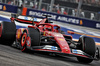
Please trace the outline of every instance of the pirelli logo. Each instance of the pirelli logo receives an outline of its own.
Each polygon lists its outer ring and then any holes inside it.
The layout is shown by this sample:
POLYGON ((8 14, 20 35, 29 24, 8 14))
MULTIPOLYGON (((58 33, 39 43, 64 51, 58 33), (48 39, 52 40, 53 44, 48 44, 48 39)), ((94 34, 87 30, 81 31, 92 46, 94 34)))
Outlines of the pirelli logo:
POLYGON ((2 9, 2 5, 0 5, 0 9, 2 9))

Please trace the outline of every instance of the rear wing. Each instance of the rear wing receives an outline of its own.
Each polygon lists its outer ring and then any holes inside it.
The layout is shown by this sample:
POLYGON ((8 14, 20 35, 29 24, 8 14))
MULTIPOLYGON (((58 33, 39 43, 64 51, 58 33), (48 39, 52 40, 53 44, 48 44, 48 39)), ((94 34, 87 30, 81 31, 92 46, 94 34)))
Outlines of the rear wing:
POLYGON ((11 14, 11 21, 13 22, 18 26, 22 27, 23 29, 23 27, 32 26, 32 25, 40 23, 40 22, 42 19, 29 16, 25 16, 16 14, 11 14))
POLYGON ((39 22, 43 19, 40 18, 37 18, 29 16, 25 16, 16 14, 11 14, 11 18, 19 19, 29 21, 39 22))
POLYGON ((43 18, 38 18, 30 16, 26 16, 15 14, 11 14, 11 21, 15 23, 17 25, 24 26, 35 25, 33 24, 37 25, 43 23, 52 23, 54 22, 50 22, 48 19, 48 17, 51 17, 47 15, 42 15, 46 17, 47 18, 41 19, 43 18))

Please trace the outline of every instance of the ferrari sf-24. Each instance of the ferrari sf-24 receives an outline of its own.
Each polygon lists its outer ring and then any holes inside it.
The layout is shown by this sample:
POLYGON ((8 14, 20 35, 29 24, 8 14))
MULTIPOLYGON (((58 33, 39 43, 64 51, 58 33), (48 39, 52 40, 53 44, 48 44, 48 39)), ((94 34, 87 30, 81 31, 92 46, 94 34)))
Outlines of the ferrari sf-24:
MULTIPOLYGON (((43 19, 38 22, 37 22, 33 20, 35 18, 31 17, 24 16, 12 14, 11 21, 12 22, 1 22, 0 25, 0 44, 7 44, 9 45, 14 43, 16 46, 16 47, 20 48, 21 51, 32 50, 33 52, 36 51, 51 53, 53 53, 57 55, 57 54, 60 55, 75 57, 77 57, 77 58, 79 62, 90 63, 94 60, 99 60, 100 58, 99 48, 97 46, 96 48, 95 42, 92 38, 85 36, 80 36, 79 40, 78 41, 74 41, 71 39, 73 39, 71 35, 68 35, 64 34, 64 32, 60 30, 60 26, 52 24, 54 22, 49 22, 51 21, 47 18, 51 16, 46 15, 42 15, 47 17, 43 19)), ((73 34, 74 34, 74 33, 70 31, 67 33, 73 34)))

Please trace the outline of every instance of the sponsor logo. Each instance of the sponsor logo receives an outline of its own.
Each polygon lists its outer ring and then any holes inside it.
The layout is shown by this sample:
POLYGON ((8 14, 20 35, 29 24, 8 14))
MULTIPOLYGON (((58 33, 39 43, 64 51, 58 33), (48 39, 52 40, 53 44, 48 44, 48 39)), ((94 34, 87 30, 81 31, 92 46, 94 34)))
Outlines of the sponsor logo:
POLYGON ((17 36, 18 40, 20 37, 20 33, 21 33, 19 29, 17 32, 17 36))
POLYGON ((81 19, 80 21, 80 25, 83 25, 83 21, 81 19))
POLYGON ((28 17, 24 17, 25 20, 28 20, 28 17))
POLYGON ((46 47, 45 45, 43 49, 54 50, 58 50, 58 47, 54 46, 46 45, 46 47))
POLYGON ((58 16, 57 20, 64 21, 69 23, 78 24, 80 23, 80 20, 79 19, 71 18, 66 17, 58 16))
POLYGON ((52 16, 48 18, 52 19, 56 20, 56 18, 58 16, 51 14, 43 13, 39 12, 29 11, 29 15, 41 17, 45 17, 42 15, 46 14, 44 15, 49 15, 52 16))
POLYGON ((100 23, 96 23, 96 28, 100 28, 100 23))
MULTIPOLYGON (((80 24, 80 20, 78 19, 67 17, 60 16, 52 14, 39 12, 31 11, 29 11, 29 15, 33 16, 44 17, 43 14, 52 16, 48 18, 59 21, 64 21, 70 23, 76 24, 80 24)), ((82 25, 82 20, 81 23, 82 25)))
POLYGON ((0 5, 0 9, 2 9, 2 5, 0 5))
POLYGON ((37 18, 34 18, 34 21, 37 21, 37 18))
POLYGON ((52 45, 51 50, 57 50, 57 47, 53 46, 52 45))
POLYGON ((3 6, 3 10, 5 11, 6 10, 6 6, 3 6))
POLYGON ((72 49, 72 53, 84 55, 84 52, 80 50, 72 49))

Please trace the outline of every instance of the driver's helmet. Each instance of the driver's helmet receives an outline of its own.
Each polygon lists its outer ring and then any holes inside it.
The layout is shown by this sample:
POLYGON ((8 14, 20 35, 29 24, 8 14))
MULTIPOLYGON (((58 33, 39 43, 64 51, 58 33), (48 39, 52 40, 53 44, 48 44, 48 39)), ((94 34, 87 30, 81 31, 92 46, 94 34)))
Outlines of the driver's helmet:
POLYGON ((51 31, 51 26, 45 25, 44 28, 45 31, 51 31))

